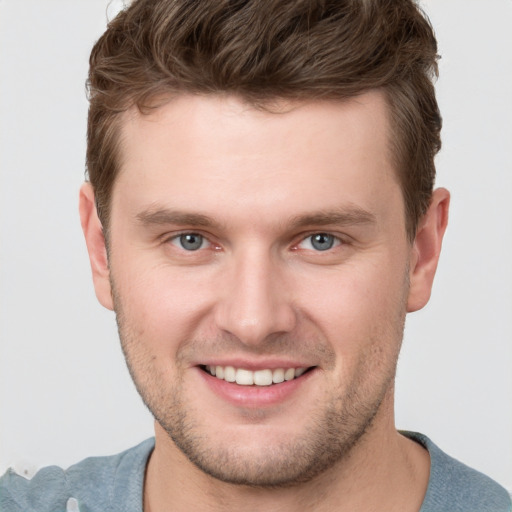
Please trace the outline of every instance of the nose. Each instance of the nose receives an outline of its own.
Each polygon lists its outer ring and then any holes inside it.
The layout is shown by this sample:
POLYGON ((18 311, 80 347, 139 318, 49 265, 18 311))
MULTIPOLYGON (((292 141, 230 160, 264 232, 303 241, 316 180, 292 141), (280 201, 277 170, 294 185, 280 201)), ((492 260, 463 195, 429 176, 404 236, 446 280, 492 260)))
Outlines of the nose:
POLYGON ((218 302, 215 315, 217 328, 234 336, 241 342, 248 346, 260 345, 271 336, 290 332, 296 325, 296 316, 291 299, 291 293, 285 284, 284 271, 281 267, 282 263, 272 260, 272 256, 264 251, 247 251, 243 254, 235 255, 231 262, 230 269, 223 281, 222 299, 218 302))

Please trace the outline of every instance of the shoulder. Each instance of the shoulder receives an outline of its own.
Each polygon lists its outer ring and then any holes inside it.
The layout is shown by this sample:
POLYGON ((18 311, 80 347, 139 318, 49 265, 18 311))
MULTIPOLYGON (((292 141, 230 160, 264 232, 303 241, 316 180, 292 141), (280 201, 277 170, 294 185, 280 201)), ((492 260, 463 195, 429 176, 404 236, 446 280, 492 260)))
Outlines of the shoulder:
POLYGON ((487 476, 469 467, 448 455, 439 448, 426 435, 409 432, 402 432, 403 434, 421 444, 428 450, 431 460, 430 478, 426 495, 420 512, 512 512, 512 504, 508 492, 499 484, 487 476))
POLYGON ((120 454, 104 457, 94 457, 88 458, 64 470, 56 466, 46 467, 37 472, 30 481, 9 469, 0 479, 0 512, 65 512, 69 498, 74 498, 82 509, 89 512, 123 510, 138 510, 142 508, 132 505, 142 503, 142 493, 143 479, 147 460, 154 446, 154 440, 150 439, 120 454))

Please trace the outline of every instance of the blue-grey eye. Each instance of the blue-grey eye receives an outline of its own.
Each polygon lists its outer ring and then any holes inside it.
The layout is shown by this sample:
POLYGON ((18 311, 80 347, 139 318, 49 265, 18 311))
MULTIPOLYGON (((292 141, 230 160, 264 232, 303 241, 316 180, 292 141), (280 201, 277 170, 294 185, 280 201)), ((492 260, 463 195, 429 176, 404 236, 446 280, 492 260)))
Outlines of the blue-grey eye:
POLYGON ((204 242, 204 238, 202 235, 195 233, 187 233, 179 236, 178 238, 180 246, 184 249, 188 251, 195 251, 199 249, 203 246, 204 242))
POLYGON ((337 239, 332 235, 325 233, 317 233, 309 237, 311 245, 315 250, 320 251, 325 251, 330 249, 334 246, 337 239))

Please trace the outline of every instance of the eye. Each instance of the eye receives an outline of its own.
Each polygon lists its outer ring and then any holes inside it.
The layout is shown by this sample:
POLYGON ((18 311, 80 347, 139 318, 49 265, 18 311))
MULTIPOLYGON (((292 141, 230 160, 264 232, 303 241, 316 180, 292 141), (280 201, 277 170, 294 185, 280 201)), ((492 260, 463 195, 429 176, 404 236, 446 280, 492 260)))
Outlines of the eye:
POLYGON ((197 233, 184 233, 177 236, 172 239, 171 243, 187 251, 196 251, 203 248, 208 247, 209 243, 203 236, 197 233))
POLYGON ((326 251, 341 244, 340 239, 333 235, 326 233, 316 233, 309 236, 302 241, 299 245, 300 248, 305 249, 319 251, 326 251))

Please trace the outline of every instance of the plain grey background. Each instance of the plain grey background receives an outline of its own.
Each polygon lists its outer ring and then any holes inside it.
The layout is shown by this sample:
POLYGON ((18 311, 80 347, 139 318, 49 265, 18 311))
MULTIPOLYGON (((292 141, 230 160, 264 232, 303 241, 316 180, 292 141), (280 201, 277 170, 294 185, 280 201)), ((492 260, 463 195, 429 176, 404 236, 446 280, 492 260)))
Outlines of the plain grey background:
MULTIPOLYGON (((113 316, 96 302, 77 212, 78 189, 83 179, 87 104, 84 89, 89 51, 120 3, 103 0, 0 0, 0 473, 10 466, 29 474, 42 465, 55 464, 66 466, 87 456, 116 453, 152 435, 152 421, 136 393, 123 363, 113 316)), ((438 96, 444 119, 443 148, 438 158, 438 184, 449 188, 453 194, 450 224, 431 302, 425 310, 409 316, 397 380, 397 427, 424 432, 449 453, 488 474, 512 491, 512 30, 512 0, 431 0, 422 2, 435 27, 442 56, 438 96)))

